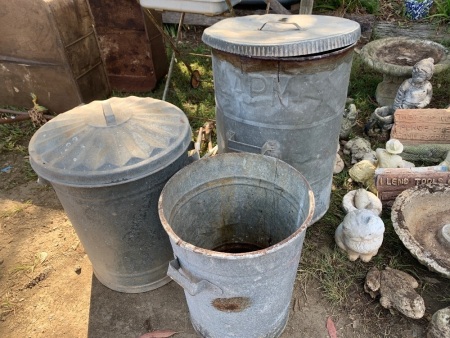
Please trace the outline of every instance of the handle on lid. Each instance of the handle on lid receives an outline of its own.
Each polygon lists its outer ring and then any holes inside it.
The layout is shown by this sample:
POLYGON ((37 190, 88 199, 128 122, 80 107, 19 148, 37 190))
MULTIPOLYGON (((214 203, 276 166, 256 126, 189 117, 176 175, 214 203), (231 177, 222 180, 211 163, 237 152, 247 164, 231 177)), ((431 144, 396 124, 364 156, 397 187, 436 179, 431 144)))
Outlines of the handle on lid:
POLYGON ((107 126, 113 126, 117 125, 117 124, 114 113, 110 104, 108 103, 110 102, 102 102, 102 106, 103 112, 107 126))
POLYGON ((289 18, 283 18, 277 21, 268 21, 263 24, 263 25, 258 29, 262 31, 265 26, 269 23, 280 24, 287 24, 294 25, 298 30, 302 30, 302 29, 297 23, 293 22, 287 22, 287 19, 289 18))

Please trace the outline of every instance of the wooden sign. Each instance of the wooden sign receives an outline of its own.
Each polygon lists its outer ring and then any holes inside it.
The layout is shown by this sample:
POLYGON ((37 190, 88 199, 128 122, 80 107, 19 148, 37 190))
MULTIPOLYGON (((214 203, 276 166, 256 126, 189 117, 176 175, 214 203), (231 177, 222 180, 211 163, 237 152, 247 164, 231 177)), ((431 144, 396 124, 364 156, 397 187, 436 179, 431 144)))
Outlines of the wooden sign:
POLYGON ((397 109, 394 114, 394 120, 395 122, 391 132, 391 138, 399 139, 401 143, 405 145, 418 144, 450 144, 450 109, 397 109))
POLYGON ((446 166, 436 166, 432 167, 402 168, 378 168, 375 172, 375 180, 376 188, 378 192, 378 196, 383 203, 388 204, 392 204, 396 197, 403 191, 412 187, 424 184, 450 184, 450 173, 446 166))

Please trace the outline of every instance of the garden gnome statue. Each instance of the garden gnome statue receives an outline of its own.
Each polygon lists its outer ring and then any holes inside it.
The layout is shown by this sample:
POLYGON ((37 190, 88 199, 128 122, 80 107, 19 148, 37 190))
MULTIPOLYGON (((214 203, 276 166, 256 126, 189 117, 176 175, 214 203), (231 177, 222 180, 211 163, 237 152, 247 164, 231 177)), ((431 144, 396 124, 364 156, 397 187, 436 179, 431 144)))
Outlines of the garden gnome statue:
POLYGON ((403 152, 403 145, 399 140, 395 139, 391 139, 386 142, 385 149, 381 148, 376 148, 376 156, 378 161, 377 168, 399 168, 414 167, 413 163, 405 161, 402 158, 399 154, 403 152))
POLYGON ((429 81, 433 75, 434 69, 434 58, 427 58, 418 62, 413 66, 412 73, 412 77, 404 81, 400 86, 397 92, 393 106, 385 106, 377 108, 372 114, 368 122, 365 127, 365 132, 368 133, 372 128, 377 127, 383 131, 391 130, 394 122, 394 112, 398 109, 411 109, 424 108, 430 103, 432 96, 432 86, 429 81))
POLYGON ((362 261, 366 262, 370 261, 378 252, 383 240, 383 236, 385 228, 382 219, 369 210, 365 209, 361 210, 355 210, 350 212, 345 216, 343 221, 336 230, 335 235, 335 239, 338 247, 347 252, 350 260, 354 261, 360 257, 362 261))

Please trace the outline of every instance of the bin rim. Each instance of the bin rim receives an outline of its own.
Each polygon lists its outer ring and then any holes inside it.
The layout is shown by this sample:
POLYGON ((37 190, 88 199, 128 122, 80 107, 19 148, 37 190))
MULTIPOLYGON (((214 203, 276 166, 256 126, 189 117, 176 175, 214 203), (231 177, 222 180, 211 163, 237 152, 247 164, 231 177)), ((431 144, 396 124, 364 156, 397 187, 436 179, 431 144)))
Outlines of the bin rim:
POLYGON ((202 159, 190 164, 179 171, 173 176, 169 180, 164 187, 159 197, 158 204, 158 211, 161 222, 162 225, 169 237, 176 245, 188 251, 211 257, 236 260, 263 256, 277 251, 289 245, 303 232, 310 226, 314 214, 315 204, 314 194, 309 183, 303 175, 299 171, 289 164, 279 159, 263 155, 248 153, 223 153, 210 158, 202 159), (231 253, 223 252, 202 248, 192 244, 184 240, 176 234, 165 216, 162 204, 166 191, 166 187, 170 181, 175 179, 186 171, 197 165, 203 161, 210 161, 219 156, 240 156, 244 155, 248 157, 261 157, 272 158, 277 161, 290 168, 303 179, 308 190, 309 203, 309 207, 307 216, 299 228, 289 236, 273 245, 263 249, 253 251, 238 253, 231 253))

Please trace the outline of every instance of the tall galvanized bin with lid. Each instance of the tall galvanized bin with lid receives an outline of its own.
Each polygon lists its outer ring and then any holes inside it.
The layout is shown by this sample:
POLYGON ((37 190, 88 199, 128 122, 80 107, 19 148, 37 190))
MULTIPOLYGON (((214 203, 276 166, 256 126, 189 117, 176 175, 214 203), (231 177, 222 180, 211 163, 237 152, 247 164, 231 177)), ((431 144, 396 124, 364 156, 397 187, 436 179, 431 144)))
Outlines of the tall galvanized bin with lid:
POLYGON ((206 29, 202 38, 205 43, 212 47, 214 80, 215 86, 217 128, 219 152, 246 152, 261 153, 277 157, 285 161, 301 172, 310 184, 315 196, 316 206, 313 223, 323 216, 329 207, 333 170, 341 121, 346 100, 354 47, 360 35, 360 27, 358 23, 343 18, 313 15, 291 15, 266 14, 225 19, 206 29))
POLYGON ((168 237, 161 225, 158 215, 158 199, 164 185, 170 177, 185 165, 187 160, 187 149, 191 140, 191 131, 188 120, 182 111, 169 103, 149 98, 126 97, 97 101, 73 109, 56 117, 39 129, 31 139, 29 149, 31 165, 41 179, 51 183, 92 263, 95 276, 106 286, 119 292, 136 293, 151 290, 163 285, 171 280, 165 275, 173 255, 168 237))

